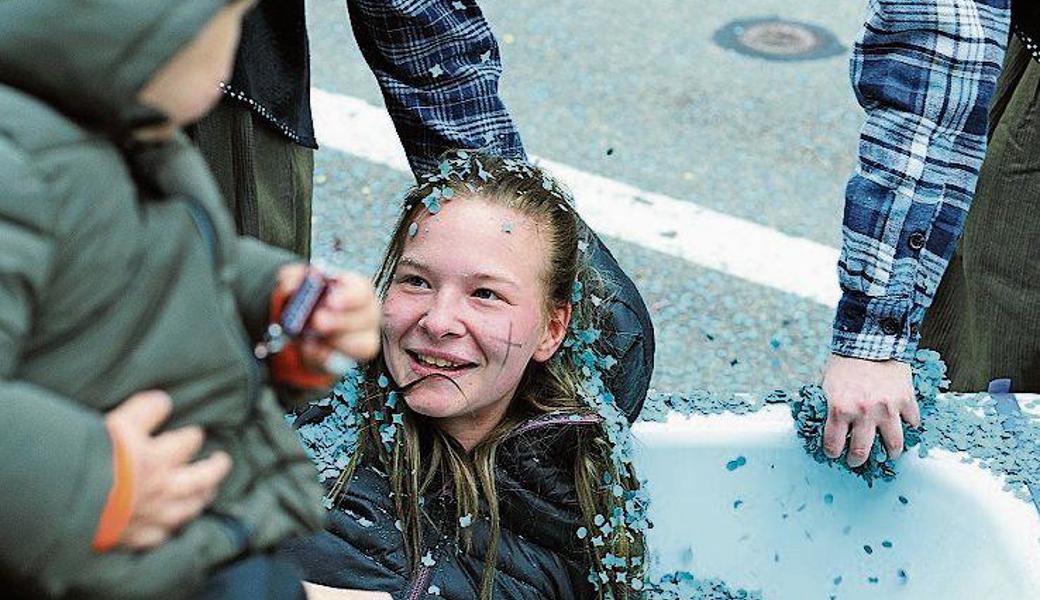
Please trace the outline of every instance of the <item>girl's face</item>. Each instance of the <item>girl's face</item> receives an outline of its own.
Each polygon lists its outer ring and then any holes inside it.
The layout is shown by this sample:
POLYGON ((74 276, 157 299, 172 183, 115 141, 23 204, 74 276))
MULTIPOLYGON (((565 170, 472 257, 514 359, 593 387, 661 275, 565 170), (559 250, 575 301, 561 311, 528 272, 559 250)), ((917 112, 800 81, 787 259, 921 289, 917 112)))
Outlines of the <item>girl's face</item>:
POLYGON ((548 361, 565 336, 570 316, 570 304, 546 312, 544 276, 547 268, 548 243, 533 220, 509 208, 469 196, 444 203, 437 214, 422 213, 415 236, 408 236, 384 303, 384 357, 394 381, 401 387, 428 375, 441 375, 426 379, 407 394, 406 401, 413 411, 438 419, 438 424, 469 450, 501 420, 530 360, 548 361))

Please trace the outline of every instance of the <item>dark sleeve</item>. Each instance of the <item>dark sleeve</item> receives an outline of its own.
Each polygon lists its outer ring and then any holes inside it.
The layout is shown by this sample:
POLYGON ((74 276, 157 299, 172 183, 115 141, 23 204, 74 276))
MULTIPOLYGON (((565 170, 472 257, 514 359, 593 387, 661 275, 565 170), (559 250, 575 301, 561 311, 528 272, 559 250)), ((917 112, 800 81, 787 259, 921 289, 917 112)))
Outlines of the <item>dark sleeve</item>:
POLYGON ((490 154, 514 157, 525 157, 520 137, 499 95, 498 83, 502 68, 497 43, 475 0, 436 0, 419 3, 407 0, 347 0, 351 23, 361 51, 376 77, 413 171, 417 176, 434 168, 438 156, 450 148, 480 149, 490 154))
POLYGON ((410 581, 408 561, 404 551, 402 534, 394 525, 396 518, 390 509, 389 486, 384 478, 369 468, 363 466, 358 468, 345 494, 339 500, 336 507, 327 512, 325 531, 286 542, 282 548, 302 569, 304 580, 329 587, 389 592, 397 598, 407 588, 410 581))
MULTIPOLYGON (((309 582, 330 587, 374 591, 383 591, 393 594, 400 593, 407 585, 407 580, 372 557, 349 540, 327 530, 309 536, 293 539, 281 545, 280 550, 282 554, 293 561, 302 571, 303 580, 309 582)), ((330 519, 346 517, 341 512, 338 516, 330 512, 330 519)))

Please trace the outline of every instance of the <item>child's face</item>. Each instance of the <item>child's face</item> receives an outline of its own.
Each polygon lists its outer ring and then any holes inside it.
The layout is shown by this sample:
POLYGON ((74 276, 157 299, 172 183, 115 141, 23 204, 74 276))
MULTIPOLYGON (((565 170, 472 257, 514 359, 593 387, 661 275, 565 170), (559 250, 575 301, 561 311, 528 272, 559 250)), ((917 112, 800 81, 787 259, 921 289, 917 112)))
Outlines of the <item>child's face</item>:
POLYGON ((227 5, 218 12, 192 41, 171 58, 151 79, 139 93, 138 100, 142 103, 158 110, 167 116, 170 129, 182 127, 198 120, 212 108, 220 98, 220 83, 230 77, 239 38, 242 18, 257 0, 240 0, 227 5))
POLYGON ((445 203, 437 215, 422 214, 416 235, 408 237, 384 303, 384 356, 394 382, 402 386, 433 373, 452 378, 459 388, 440 377, 431 377, 406 394, 409 407, 417 412, 440 420, 438 424, 469 448, 500 421, 530 360, 547 361, 565 336, 570 306, 545 313, 544 273, 547 267, 547 245, 534 221, 509 208, 477 198, 461 198, 445 203))

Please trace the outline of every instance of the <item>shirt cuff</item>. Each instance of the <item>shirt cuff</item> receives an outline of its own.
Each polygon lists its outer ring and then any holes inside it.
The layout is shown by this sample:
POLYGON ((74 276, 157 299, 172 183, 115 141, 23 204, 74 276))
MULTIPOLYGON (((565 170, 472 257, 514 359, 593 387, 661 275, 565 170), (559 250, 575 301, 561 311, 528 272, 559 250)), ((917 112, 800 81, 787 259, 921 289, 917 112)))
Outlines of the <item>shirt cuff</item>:
POLYGON ((893 359, 911 363, 916 352, 920 337, 920 325, 924 315, 924 308, 914 305, 910 298, 871 297, 860 294, 846 292, 839 302, 833 327, 831 351, 837 355, 870 360, 886 360, 893 359))
POLYGON ((110 427, 109 434, 112 443, 113 463, 113 482, 101 515, 92 545, 95 552, 102 553, 106 552, 114 547, 129 525, 132 514, 134 499, 134 486, 131 459, 119 436, 110 427))

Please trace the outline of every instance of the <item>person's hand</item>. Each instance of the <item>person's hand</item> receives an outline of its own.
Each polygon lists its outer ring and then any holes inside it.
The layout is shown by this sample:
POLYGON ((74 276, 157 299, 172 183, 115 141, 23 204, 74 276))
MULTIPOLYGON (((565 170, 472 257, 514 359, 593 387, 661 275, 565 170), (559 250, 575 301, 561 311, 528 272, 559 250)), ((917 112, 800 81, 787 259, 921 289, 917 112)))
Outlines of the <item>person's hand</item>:
POLYGON ((107 414, 104 421, 113 438, 117 438, 130 462, 134 494, 130 521, 116 544, 128 549, 139 550, 157 546, 197 516, 212 502, 220 483, 230 471, 231 461, 227 454, 219 451, 202 460, 192 461, 201 448, 204 437, 200 427, 190 426, 157 434, 153 433, 170 415, 173 403, 165 392, 153 390, 135 394, 107 414))
POLYGON ((303 586, 308 600, 391 600, 392 597, 387 592, 379 592, 334 588, 320 585, 304 581, 303 586))
MULTIPOLYGON (((336 351, 354 360, 365 360, 373 358, 378 353, 380 342, 380 313, 378 301, 371 281, 360 274, 352 273, 326 274, 331 280, 330 288, 310 319, 308 333, 300 344, 301 356, 308 366, 317 370, 322 370, 336 351)), ((301 285, 306 273, 307 265, 294 264, 283 267, 279 273, 279 288, 284 293, 289 296, 301 285)))
POLYGON ((895 360, 875 361, 832 355, 825 368, 822 386, 828 402, 828 413, 824 431, 824 453, 833 459, 841 455, 850 429, 852 433, 847 460, 849 467, 858 467, 866 462, 873 444, 876 432, 880 432, 883 444, 890 459, 895 459, 902 453, 904 441, 901 419, 916 427, 920 425, 920 414, 914 394, 911 370, 908 364, 895 360))

